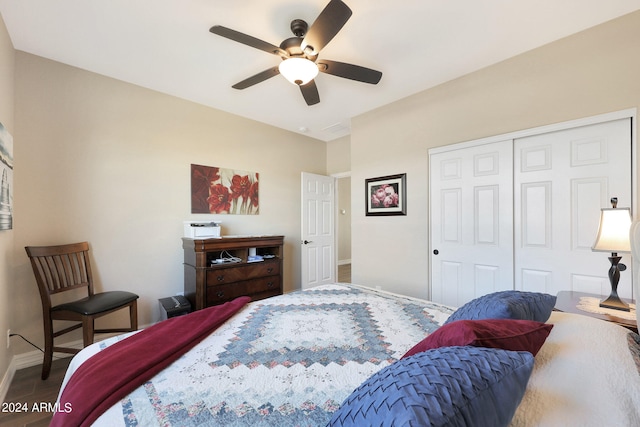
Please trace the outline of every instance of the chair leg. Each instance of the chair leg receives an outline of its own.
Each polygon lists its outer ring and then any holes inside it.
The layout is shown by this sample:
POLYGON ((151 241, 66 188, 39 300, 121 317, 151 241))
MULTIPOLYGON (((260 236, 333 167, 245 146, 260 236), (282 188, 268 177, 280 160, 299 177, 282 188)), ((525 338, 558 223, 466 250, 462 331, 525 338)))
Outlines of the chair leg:
POLYGON ((134 300, 132 304, 131 304, 129 308, 130 314, 130 320, 131 330, 135 332, 138 328, 137 307, 137 300, 134 300))
POLYGON ((52 364, 53 350, 53 343, 54 339, 53 334, 53 322, 48 312, 43 314, 44 326, 44 349, 43 364, 41 376, 42 380, 46 380, 49 376, 52 364))
POLYGON ((89 316, 84 316, 82 320, 83 325, 82 330, 83 328, 83 347, 86 347, 94 342, 94 318, 89 316))

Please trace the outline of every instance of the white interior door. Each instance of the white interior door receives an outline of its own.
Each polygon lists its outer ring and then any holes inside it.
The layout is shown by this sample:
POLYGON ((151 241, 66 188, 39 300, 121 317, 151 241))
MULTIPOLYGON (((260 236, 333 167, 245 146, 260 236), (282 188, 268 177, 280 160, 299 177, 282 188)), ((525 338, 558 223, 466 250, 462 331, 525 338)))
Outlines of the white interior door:
MULTIPOLYGON (((515 184, 516 289, 556 294, 559 290, 571 290, 606 295, 611 291, 608 276, 609 262, 606 254, 590 251, 596 236, 601 208, 611 207, 610 198, 618 197, 618 207, 631 207, 631 119, 627 118, 516 139, 514 155, 515 184)), ((622 273, 618 290, 620 296, 630 298, 632 294, 632 275, 630 271, 622 273)), ((629 254, 624 254, 622 262, 631 267, 629 254)))
POLYGON ((335 207, 335 178, 326 176, 302 172, 302 184, 301 253, 302 289, 323 284, 334 283, 336 279, 336 264, 335 207))
POLYGON ((512 141, 508 140, 430 155, 430 218, 432 293, 431 297, 433 301, 453 306, 460 306, 475 297, 495 291, 513 288, 513 230, 512 141))

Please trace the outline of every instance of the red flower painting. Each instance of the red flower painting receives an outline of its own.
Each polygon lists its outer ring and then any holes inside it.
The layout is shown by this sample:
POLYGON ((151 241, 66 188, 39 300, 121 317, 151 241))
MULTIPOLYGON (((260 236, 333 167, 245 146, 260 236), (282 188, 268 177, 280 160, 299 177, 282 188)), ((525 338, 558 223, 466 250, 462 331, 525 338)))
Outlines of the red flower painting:
POLYGON ((259 203, 258 188, 259 174, 222 168, 191 164, 191 197, 192 213, 237 214, 244 214, 253 215, 259 213, 259 203))

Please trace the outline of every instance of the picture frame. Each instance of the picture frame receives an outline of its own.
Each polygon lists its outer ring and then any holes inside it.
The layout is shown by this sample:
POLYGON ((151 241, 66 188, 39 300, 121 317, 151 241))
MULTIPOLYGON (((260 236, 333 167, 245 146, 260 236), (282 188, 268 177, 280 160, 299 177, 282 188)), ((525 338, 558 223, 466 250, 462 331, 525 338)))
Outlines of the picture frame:
POLYGON ((383 216, 406 215, 406 173, 366 179, 365 180, 365 204, 366 216, 383 216))
POLYGON ((191 164, 191 214, 200 214, 259 215, 259 173, 219 167, 191 164))

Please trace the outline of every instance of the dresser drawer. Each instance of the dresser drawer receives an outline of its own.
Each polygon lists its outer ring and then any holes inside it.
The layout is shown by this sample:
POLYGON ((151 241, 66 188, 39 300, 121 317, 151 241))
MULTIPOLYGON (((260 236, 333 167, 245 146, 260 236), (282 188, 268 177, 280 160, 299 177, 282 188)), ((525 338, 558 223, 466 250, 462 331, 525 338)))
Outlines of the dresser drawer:
POLYGON ((251 279, 259 277, 280 274, 280 262, 267 261, 265 262, 256 263, 245 265, 233 266, 218 268, 213 268, 207 271, 206 276, 206 280, 207 286, 220 285, 251 279))
POLYGON ((252 280, 245 283, 249 294, 255 294, 265 292, 280 291, 280 276, 269 276, 256 279, 252 280))
POLYGON ((207 305, 213 305, 220 304, 244 295, 252 296, 255 294, 264 294, 277 295, 281 293, 280 284, 280 276, 268 276, 261 278, 220 285, 212 285, 207 287, 207 305))
POLYGON ((220 304, 224 302, 229 301, 241 296, 247 295, 247 287, 240 282, 230 284, 211 286, 207 286, 206 297, 207 306, 220 304))

